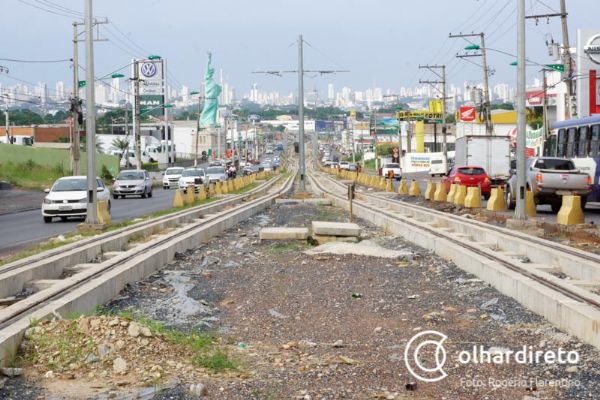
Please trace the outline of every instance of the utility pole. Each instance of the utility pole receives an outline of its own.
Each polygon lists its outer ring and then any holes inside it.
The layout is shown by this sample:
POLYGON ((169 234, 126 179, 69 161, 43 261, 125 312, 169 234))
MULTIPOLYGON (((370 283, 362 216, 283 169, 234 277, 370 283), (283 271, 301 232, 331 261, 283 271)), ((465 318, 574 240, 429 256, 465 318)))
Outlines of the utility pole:
POLYGON ((298 76, 299 94, 298 98, 299 112, 299 155, 300 159, 299 168, 300 178, 299 189, 300 193, 305 191, 305 171, 304 126, 304 84, 303 79, 304 75, 303 58, 303 40, 302 35, 299 35, 298 44, 298 76))
POLYGON ((527 217, 526 212, 526 178, 525 174, 526 160, 526 126, 525 103, 526 70, 525 39, 525 0, 518 0, 518 14, 517 29, 518 49, 517 68, 518 72, 517 79, 517 135, 516 142, 517 146, 516 153, 517 158, 516 162, 517 178, 515 219, 524 221, 527 217))
POLYGON ((486 135, 493 135, 493 126, 491 118, 491 105, 489 85, 489 78, 490 72, 487 63, 487 59, 485 43, 485 34, 483 32, 479 33, 449 35, 449 38, 453 38, 480 37, 480 45, 473 44, 464 48, 468 50, 480 50, 482 53, 470 54, 463 54, 461 55, 457 54, 456 58, 478 57, 482 57, 482 66, 484 74, 484 78, 483 82, 484 86, 484 92, 483 109, 486 127, 486 135))
POLYGON ((81 113, 81 103, 79 97, 79 76, 78 71, 79 67, 78 54, 78 23, 73 21, 73 97, 71 100, 72 135, 71 148, 71 162, 73 175, 77 176, 80 175, 80 130, 79 121, 81 113))
MULTIPOLYGON (((138 169, 142 169, 141 154, 141 123, 140 100, 140 88, 139 67, 139 63, 136 59, 134 62, 134 76, 133 80, 134 86, 134 139, 135 145, 136 167, 138 169)), ((168 152, 168 146, 167 148, 167 154, 168 152)))
POLYGON ((12 144, 11 137, 9 131, 9 127, 10 119, 9 115, 8 98, 6 98, 5 111, 5 131, 7 138, 7 144, 12 144))
POLYGON ((547 98, 548 94, 547 92, 548 88, 547 83, 547 77, 546 75, 547 69, 543 68, 542 70, 543 76, 542 88, 543 96, 543 133, 544 145, 549 136, 549 132, 547 124, 548 120, 547 115, 547 98))
POLYGON ((280 76, 284 73, 298 73, 298 87, 299 93, 298 97, 299 113, 299 165, 300 180, 299 185, 299 191, 303 192, 305 189, 305 167, 304 134, 304 84, 303 79, 305 73, 311 73, 328 74, 340 72, 350 72, 346 70, 304 70, 303 61, 303 47, 304 41, 302 35, 299 35, 298 42, 298 69, 289 71, 253 71, 253 73, 262 73, 280 76))
POLYGON ((565 115, 566 119, 577 117, 577 111, 573 109, 572 99, 573 95, 573 64, 570 49, 567 20, 568 12, 567 14, 565 0, 560 0, 560 12, 556 13, 542 14, 525 16, 525 19, 534 19, 536 22, 536 26, 539 19, 546 19, 548 22, 550 18, 559 17, 561 18, 563 49, 561 56, 561 61, 565 68, 563 76, 566 86, 567 95, 565 107, 565 115))
POLYGON ((88 195, 86 223, 92 225, 98 224, 97 210, 96 206, 97 200, 96 164, 96 151, 95 144, 96 122, 95 94, 94 61, 93 47, 94 43, 93 36, 93 21, 92 0, 86 0, 85 5, 86 68, 86 101, 87 115, 86 119, 87 169, 87 183, 88 195))
MULTIPOLYGON (((447 98, 446 93, 446 65, 419 65, 419 69, 428 69, 437 76, 440 80, 431 81, 425 80, 419 80, 419 83, 424 83, 434 85, 442 84, 441 94, 442 98, 442 114, 443 118, 442 129, 443 142, 442 146, 443 158, 444 163, 447 167, 447 142, 446 131, 447 133, 446 124, 446 102, 447 98), (441 73, 438 73, 437 70, 441 70, 441 73)), ((435 85, 436 90, 439 90, 435 85)))

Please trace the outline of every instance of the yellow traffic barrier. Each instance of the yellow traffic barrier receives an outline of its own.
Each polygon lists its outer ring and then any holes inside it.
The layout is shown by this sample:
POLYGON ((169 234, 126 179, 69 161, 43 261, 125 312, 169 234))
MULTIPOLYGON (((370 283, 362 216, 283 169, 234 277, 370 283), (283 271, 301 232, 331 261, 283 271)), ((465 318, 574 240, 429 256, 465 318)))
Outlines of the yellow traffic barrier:
POLYGON ((504 192, 502 187, 491 188, 491 194, 488 200, 486 209, 489 211, 506 211, 506 204, 504 196, 504 192))
POLYGON ((433 198, 436 188, 436 183, 430 180, 427 183, 426 189, 424 194, 424 198, 428 200, 433 200, 433 198))
POLYGON ((377 176, 373 175, 370 178, 369 186, 376 188, 378 183, 378 179, 377 176))
POLYGON ((207 197, 207 195, 204 184, 203 186, 202 184, 199 189, 198 198, 198 200, 202 201, 206 199, 207 197))
POLYGON ((378 188, 381 190, 385 191, 386 189, 386 181, 385 177, 381 176, 379 180, 379 183, 378 188))
POLYGON ((419 184, 416 180, 412 180, 411 185, 409 189, 409 195, 412 196, 416 197, 421 195, 421 192, 419 184))
POLYGON ((447 195, 446 191, 445 186, 443 183, 439 183, 441 184, 438 184, 434 193, 434 197, 433 200, 437 202, 446 202, 447 200, 447 195))
POLYGON ((526 213, 528 217, 535 217, 537 214, 537 206, 534 199, 533 192, 529 190, 527 191, 526 192, 526 213))
POLYGON ((562 205, 558 214, 557 215, 557 223, 561 225, 571 225, 580 224, 584 223, 584 215, 581 206, 581 196, 565 195, 562 198, 562 205))
POLYGON ((456 192, 453 199, 453 203, 456 205, 464 205, 464 203, 466 195, 467 187, 463 185, 457 185, 456 190, 456 192))
POLYGON ((111 216, 108 207, 108 201, 103 200, 99 200, 96 204, 97 204, 97 212, 98 222, 101 224, 107 225, 111 223, 111 216))
POLYGON ((388 179, 386 183, 386 192, 394 192, 394 189, 393 184, 391 179, 388 179))
POLYGON ((222 189, 223 185, 221 181, 217 181, 215 185, 215 194, 219 195, 224 193, 222 189))
POLYGON ((189 185, 188 185, 186 192, 186 195, 184 199, 184 203, 187 204, 193 204, 195 199, 194 200, 195 189, 195 185, 193 184, 189 185))
POLYGON ((239 190, 240 189, 240 185, 239 180, 240 179, 236 178, 230 181, 229 182, 229 190, 230 192, 239 190))
POLYGON ((172 205, 175 208, 182 207, 184 204, 183 200, 182 191, 181 189, 176 189, 175 192, 172 205))
POLYGON ((221 190, 223 194, 227 194, 230 190, 229 188, 229 184, 230 180, 226 180, 225 182, 222 182, 221 186, 221 190))
POLYGON ((481 206, 481 192, 479 187, 468 187, 467 190, 467 194, 464 200, 464 206, 467 208, 480 208, 481 206))
POLYGON ((214 182, 210 183, 209 182, 208 195, 210 197, 211 197, 215 195, 215 188, 216 186, 214 182))
POLYGON ((447 194, 446 201, 452 203, 454 202, 454 198, 458 184, 452 184, 451 183, 449 192, 447 194))
POLYGON ((408 195, 408 190, 405 179, 402 179, 399 184, 398 189, 398 194, 404 195, 408 195))

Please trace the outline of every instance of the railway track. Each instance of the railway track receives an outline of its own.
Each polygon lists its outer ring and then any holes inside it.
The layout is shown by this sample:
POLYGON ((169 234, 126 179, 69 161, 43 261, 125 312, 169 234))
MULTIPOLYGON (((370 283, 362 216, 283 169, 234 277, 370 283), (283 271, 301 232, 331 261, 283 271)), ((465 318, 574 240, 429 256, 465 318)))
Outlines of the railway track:
MULTIPOLYGON (((514 298, 533 311, 541 315, 560 328, 599 348, 600 347, 600 256, 522 233, 390 198, 388 194, 357 192, 352 208, 358 216, 371 220, 388 231, 401 235, 409 240, 433 251, 494 286, 501 292, 514 298)), ((347 185, 330 176, 312 169, 308 176, 313 190, 330 198, 339 206, 348 208, 347 185)))
POLYGON ((220 200, 149 221, 145 221, 120 230, 104 234, 3 266, 0 270, 0 291, 3 296, 12 296, 29 288, 29 295, 0 310, 0 356, 5 364, 10 362, 25 331, 33 320, 39 320, 54 314, 64 315, 89 312, 99 304, 103 304, 118 294, 128 283, 140 280, 164 266, 174 258, 175 254, 197 246, 223 231, 269 206, 277 197, 291 190, 295 173, 285 178, 280 176, 263 183, 256 188, 243 194, 227 196, 220 200))

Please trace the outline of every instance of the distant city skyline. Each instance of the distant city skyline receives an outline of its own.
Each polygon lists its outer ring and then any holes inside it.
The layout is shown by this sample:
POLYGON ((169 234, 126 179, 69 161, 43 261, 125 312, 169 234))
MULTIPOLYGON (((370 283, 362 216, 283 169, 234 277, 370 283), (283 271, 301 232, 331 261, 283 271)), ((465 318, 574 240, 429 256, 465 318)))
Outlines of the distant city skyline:
MULTIPOLYGON (((94 2, 95 15, 109 18, 109 23, 98 27, 100 37, 109 41, 95 43, 97 76, 105 76, 129 63, 133 57, 144 57, 150 54, 159 54, 168 60, 170 84, 178 90, 185 86, 193 90, 199 90, 204 71, 207 51, 212 51, 215 68, 223 71, 224 81, 238 92, 239 97, 251 90, 254 82, 266 92, 297 93, 296 75, 286 74, 282 77, 258 75, 251 72, 265 69, 288 70, 297 68, 297 50, 295 44, 299 32, 305 35, 305 68, 348 69, 349 73, 322 76, 307 74, 305 82, 307 92, 317 89, 321 98, 327 98, 329 83, 338 88, 351 87, 399 91, 401 87, 417 87, 419 78, 432 79, 431 73, 418 69, 419 64, 435 63, 448 65, 448 82, 461 87, 465 81, 476 83, 482 80, 482 69, 454 56, 469 43, 462 39, 448 39, 448 33, 485 31, 488 48, 516 54, 516 1, 464 0, 437 3, 434 11, 429 3, 402 3, 388 0, 352 1, 332 0, 325 2, 310 0, 298 3, 263 0, 248 2, 229 0, 202 5, 192 0, 156 0, 146 3, 104 0, 94 2)), ((50 63, 18 63, 7 59, 31 61, 66 60, 72 57, 72 22, 83 10, 83 0, 62 0, 60 6, 74 11, 59 11, 47 5, 45 11, 15 0, 6 0, 2 6, 6 16, 1 29, 8 34, 0 35, 0 64, 9 68, 9 74, 0 73, 0 81, 3 85, 26 84, 33 88, 39 82, 65 81, 65 92, 70 86, 72 70, 69 61, 50 63), (48 27, 42 36, 35 27, 48 27)), ((552 62, 547 53, 545 40, 561 41, 560 20, 555 19, 527 22, 528 58, 540 63, 552 62)), ((490 50, 489 63, 494 72, 491 78, 491 87, 502 83, 515 86, 516 72, 510 65, 512 57, 490 50)), ((594 13, 587 12, 585 3, 567 2, 571 43, 575 40, 576 29, 597 26, 594 13)), ((528 13, 545 13, 558 8, 558 1, 549 0, 545 6, 539 2, 527 3, 528 13)), ((538 66, 527 70, 528 83, 540 75, 538 66)), ((80 65, 85 68, 84 45, 80 44, 80 65)), ((46 89, 51 92, 59 89, 52 84, 46 89)))

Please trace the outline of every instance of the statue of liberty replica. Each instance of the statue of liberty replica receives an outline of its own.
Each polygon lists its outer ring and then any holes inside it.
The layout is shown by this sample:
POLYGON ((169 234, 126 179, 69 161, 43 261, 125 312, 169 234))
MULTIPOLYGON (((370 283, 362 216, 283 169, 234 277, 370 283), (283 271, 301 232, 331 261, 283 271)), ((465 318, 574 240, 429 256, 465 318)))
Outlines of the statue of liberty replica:
MULTIPOLYGON (((201 129, 214 129, 216 126, 216 118, 218 106, 218 98, 222 91, 221 86, 214 81, 214 69, 212 66, 212 54, 208 52, 208 57, 207 66, 204 79, 205 91, 205 100, 203 109, 200 117, 200 124, 201 129)), ((211 131, 211 137, 214 135, 211 131)), ((220 154, 216 155, 220 157, 220 154)))

